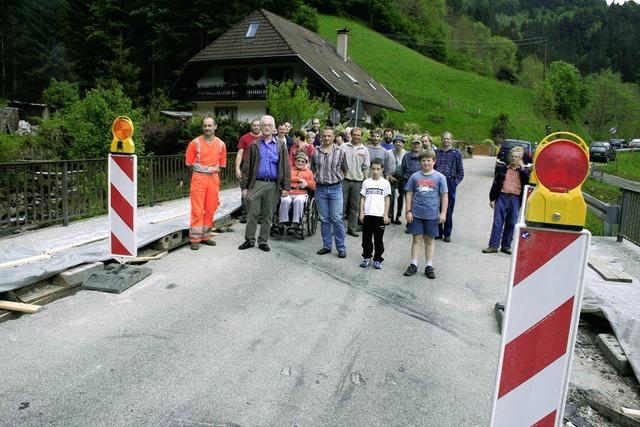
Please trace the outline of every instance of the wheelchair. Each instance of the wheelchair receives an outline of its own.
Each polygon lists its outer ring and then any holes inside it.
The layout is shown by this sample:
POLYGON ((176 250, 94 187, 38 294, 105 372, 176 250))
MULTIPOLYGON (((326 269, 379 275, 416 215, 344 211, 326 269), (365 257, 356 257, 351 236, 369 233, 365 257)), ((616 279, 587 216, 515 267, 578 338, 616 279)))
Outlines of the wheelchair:
MULTIPOLYGON (((273 237, 277 237, 294 236, 303 241, 306 233, 307 236, 311 236, 315 234, 317 228, 319 217, 317 210, 315 198, 313 192, 309 192, 307 199, 305 203, 299 227, 286 226, 283 228, 279 223, 279 215, 280 201, 278 201, 274 214, 270 231, 270 235, 273 237)), ((291 224, 293 212, 293 203, 289 210, 289 220, 288 224, 291 224)))

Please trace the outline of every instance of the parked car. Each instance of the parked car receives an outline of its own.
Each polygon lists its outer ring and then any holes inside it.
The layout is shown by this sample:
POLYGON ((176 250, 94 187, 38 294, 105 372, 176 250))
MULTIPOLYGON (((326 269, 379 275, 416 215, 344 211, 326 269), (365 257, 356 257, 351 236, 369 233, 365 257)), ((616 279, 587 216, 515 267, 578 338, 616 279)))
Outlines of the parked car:
POLYGON ((608 141, 613 149, 617 149, 624 148, 625 144, 625 139, 613 138, 608 141))
POLYGON ((628 147, 629 148, 640 148, 640 138, 638 139, 633 139, 629 142, 628 147))
POLYGON ((595 141, 590 144, 589 151, 591 161, 595 162, 597 161, 607 163, 611 160, 611 161, 615 160, 616 156, 616 152, 615 151, 608 142, 600 141, 595 141))
POLYGON ((505 139, 498 152, 496 159, 495 170, 497 171, 498 167, 508 162, 508 155, 511 149, 517 146, 521 146, 524 150, 523 161, 526 166, 532 163, 533 155, 534 152, 532 144, 530 141, 510 139, 505 139))

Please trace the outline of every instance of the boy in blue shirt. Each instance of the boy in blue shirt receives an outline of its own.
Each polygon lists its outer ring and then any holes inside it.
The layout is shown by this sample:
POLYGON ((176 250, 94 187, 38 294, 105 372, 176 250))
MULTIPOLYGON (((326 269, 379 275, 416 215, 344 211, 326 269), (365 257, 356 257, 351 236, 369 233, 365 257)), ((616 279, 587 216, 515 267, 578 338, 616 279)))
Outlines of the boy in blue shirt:
POLYGON ((434 237, 439 236, 438 224, 445 223, 448 201, 448 190, 445 176, 435 170, 435 154, 433 150, 428 149, 421 152, 420 159, 421 170, 414 173, 409 179, 405 186, 406 198, 406 218, 409 232, 413 235, 411 251, 411 263, 404 272, 404 276, 411 276, 417 273, 420 242, 424 240, 426 261, 425 274, 429 279, 435 279, 435 272, 432 264, 435 250, 434 237))

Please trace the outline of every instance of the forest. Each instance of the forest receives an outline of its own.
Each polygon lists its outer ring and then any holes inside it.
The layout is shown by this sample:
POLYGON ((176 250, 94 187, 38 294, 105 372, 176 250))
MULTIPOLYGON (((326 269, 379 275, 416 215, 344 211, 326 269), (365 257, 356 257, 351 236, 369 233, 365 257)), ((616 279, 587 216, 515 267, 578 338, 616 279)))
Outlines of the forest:
POLYGON ((75 0, 0 0, 0 106, 3 99, 49 103, 58 109, 96 89, 121 91, 142 114, 150 115, 162 108, 189 108, 167 99, 166 94, 187 60, 256 8, 264 8, 312 30, 318 29, 318 13, 344 16, 358 20, 378 32, 444 64, 535 90, 538 114, 568 120, 581 120, 594 137, 605 138, 614 123, 630 137, 640 135, 640 69, 640 29, 640 4, 633 2, 608 6, 604 0, 316 0, 255 0, 243 1, 197 0, 178 2, 163 0, 98 0, 90 2, 75 0))

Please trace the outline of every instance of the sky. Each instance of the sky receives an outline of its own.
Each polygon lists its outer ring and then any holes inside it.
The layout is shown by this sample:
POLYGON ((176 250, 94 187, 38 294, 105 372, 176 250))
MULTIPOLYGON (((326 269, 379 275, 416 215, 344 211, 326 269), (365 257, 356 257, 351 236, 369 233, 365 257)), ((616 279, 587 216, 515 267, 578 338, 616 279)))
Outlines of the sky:
MULTIPOLYGON (((613 4, 611 3, 621 4, 625 3, 630 0, 606 0, 607 2, 607 4, 613 4)), ((638 0, 632 0, 636 2, 636 3, 640 3, 640 1, 638 0)))

